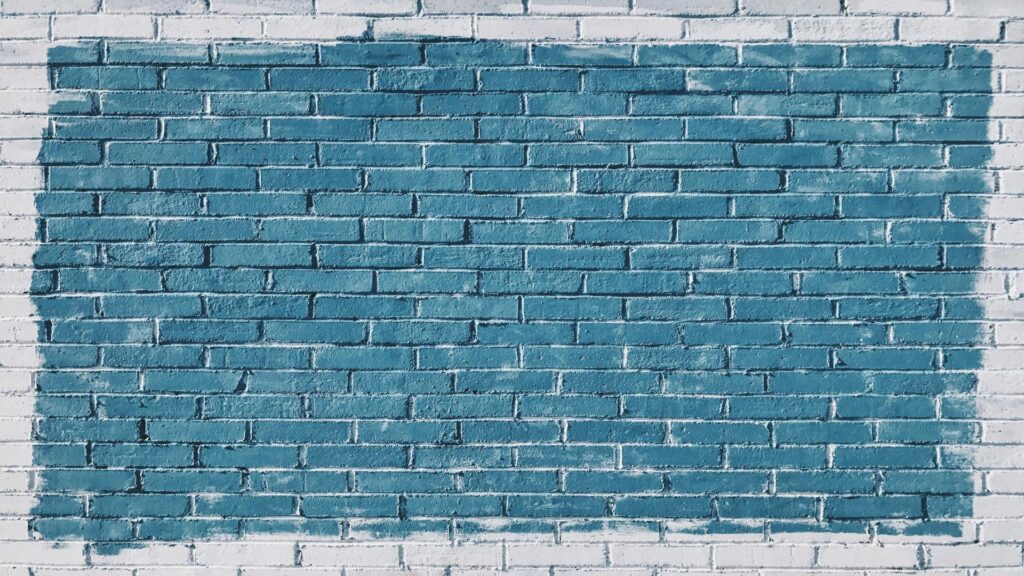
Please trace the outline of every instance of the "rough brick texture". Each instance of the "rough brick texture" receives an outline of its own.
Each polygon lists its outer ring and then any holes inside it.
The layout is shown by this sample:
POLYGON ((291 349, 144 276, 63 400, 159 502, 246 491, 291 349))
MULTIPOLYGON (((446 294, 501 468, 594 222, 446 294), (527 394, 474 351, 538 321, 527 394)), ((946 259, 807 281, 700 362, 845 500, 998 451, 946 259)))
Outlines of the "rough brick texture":
MULTIPOLYGON (((1021 337, 1018 291, 1021 151, 1016 47, 946 43, 999 39, 1010 30, 993 13, 965 19, 834 16, 855 11, 853 3, 761 1, 740 5, 737 18, 678 20, 669 7, 647 7, 659 17, 350 19, 304 30, 298 2, 211 2, 206 15, 157 17, 164 38, 217 38, 214 23, 240 38, 377 37, 363 41, 308 43, 100 41, 47 46, 37 68, 15 68, 5 82, 13 89, 49 87, 45 100, 8 90, 3 155, 12 199, 4 223, 6 279, 16 293, 2 327, 10 454, 0 565, 177 566, 445 569, 611 568, 619 570, 926 569, 946 573, 1021 566, 1021 337), (680 40, 702 42, 567 44, 550 40, 680 40), (417 35, 480 38, 482 42, 403 38, 417 35), (896 33, 928 44, 888 44, 896 33)), ((111 1, 110 14, 57 16, 49 35, 149 38, 150 15, 122 15, 111 1)), ((424 13, 460 11, 457 1, 412 7, 424 13)), ((675 13, 729 14, 704 1, 675 13)), ((493 14, 520 13, 524 7, 494 4, 493 14)), ((33 44, 18 44, 16 58, 30 60, 33 44)), ((168 12, 193 12, 193 7, 159 3, 168 12)))

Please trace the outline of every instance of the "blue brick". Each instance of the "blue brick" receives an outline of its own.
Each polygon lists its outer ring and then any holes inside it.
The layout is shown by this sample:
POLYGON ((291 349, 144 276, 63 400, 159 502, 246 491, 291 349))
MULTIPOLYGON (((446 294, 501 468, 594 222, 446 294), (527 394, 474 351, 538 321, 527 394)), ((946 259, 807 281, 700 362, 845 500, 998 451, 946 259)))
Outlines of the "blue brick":
POLYGON ((692 91, 705 92, 785 92, 789 86, 786 72, 770 70, 731 70, 727 69, 709 70, 698 70, 689 71, 686 80, 687 88, 692 91))
POLYGON ((547 116, 606 115, 612 115, 625 114, 627 107, 627 100, 623 95, 613 94, 578 94, 541 93, 527 95, 527 109, 530 115, 547 116))
MULTIPOLYGON (((425 152, 426 166, 476 166, 489 167, 512 166, 523 166, 525 162, 525 147, 516 145, 494 144, 438 144, 427 146, 425 152)), ((419 164, 418 146, 415 156, 415 163, 419 164)))
POLYGON ((164 88, 170 90, 261 90, 265 88, 264 71, 257 69, 226 69, 219 67, 191 67, 189 68, 169 68, 164 75, 164 88))
MULTIPOLYGON (((841 93, 869 93, 892 92, 894 85, 894 75, 892 71, 881 69, 877 70, 858 70, 798 71, 794 73, 793 88, 795 92, 828 93, 834 92, 841 93)), ((907 70, 904 74, 911 72, 907 70)))
POLYGON ((670 95, 666 94, 650 95, 641 94, 633 98, 633 110, 635 114, 660 116, 691 115, 707 115, 728 114, 732 112, 732 99, 726 96, 689 94, 683 95, 670 95))
POLYGON ((272 114, 277 115, 300 115, 307 114, 311 107, 311 100, 308 94, 284 92, 260 92, 258 93, 232 94, 233 93, 215 94, 211 95, 211 112, 218 115, 237 116, 262 115, 272 114))
POLYGON ((379 121, 377 128, 377 138, 382 141, 418 141, 422 140, 437 141, 456 141, 473 139, 474 128, 472 120, 462 119, 417 119, 413 120, 393 119, 379 121))
POLYGON ((840 65, 841 57, 841 50, 840 46, 822 45, 753 45, 743 47, 743 64, 751 66, 782 67, 834 67, 840 65))
POLYGON ((683 123, 677 119, 647 118, 643 119, 597 119, 584 121, 584 136, 586 140, 607 141, 637 141, 660 140, 680 140, 683 136, 683 123))
POLYGON ((637 47, 637 63, 641 66, 728 66, 737 64, 737 54, 735 49, 729 46, 710 44, 671 44, 669 45, 642 45, 637 47))
POLYGON ((628 66, 632 64, 632 47, 627 45, 607 45, 598 47, 582 46, 570 44, 538 44, 533 47, 532 56, 532 62, 537 65, 562 66, 628 66))
POLYGON ((527 59, 528 46, 524 44, 496 43, 481 42, 477 43, 457 42, 449 43, 431 43, 425 45, 426 64, 434 66, 499 65, 512 65, 525 64, 527 59))
POLYGON ((110 42, 107 48, 106 61, 110 63, 185 64, 206 63, 210 60, 207 46, 193 43, 161 43, 139 42, 118 42, 110 42))
POLYGON ((569 70, 506 69, 486 69, 480 71, 480 85, 483 91, 534 92, 544 92, 577 91, 580 85, 580 76, 578 72, 569 70))
MULTIPOLYGON (((366 120, 337 118, 327 119, 282 118, 269 120, 269 136, 275 140, 312 140, 345 141, 360 141, 369 139, 370 125, 366 120)), ((330 164, 331 155, 345 154, 335 145, 327 145, 322 148, 322 156, 325 164, 330 164)), ((343 145, 349 147, 354 145, 343 145)))
POLYGON ((220 140, 245 140, 260 139, 264 138, 263 124, 260 119, 252 118, 212 118, 208 119, 182 118, 170 118, 165 121, 165 137, 170 140, 197 140, 201 139, 220 140))
POLYGON ((732 164, 733 160, 732 146, 724 143, 680 143, 678 144, 636 144, 635 149, 635 163, 640 166, 655 166, 676 167, 699 166, 720 166, 732 164))
MULTIPOLYGON (((350 43, 328 44, 320 45, 320 56, 323 64, 331 65, 386 66, 415 65, 421 63, 421 52, 419 44, 413 43, 391 42, 375 42, 371 43, 350 43)), ((316 61, 311 59, 310 63, 316 61)))

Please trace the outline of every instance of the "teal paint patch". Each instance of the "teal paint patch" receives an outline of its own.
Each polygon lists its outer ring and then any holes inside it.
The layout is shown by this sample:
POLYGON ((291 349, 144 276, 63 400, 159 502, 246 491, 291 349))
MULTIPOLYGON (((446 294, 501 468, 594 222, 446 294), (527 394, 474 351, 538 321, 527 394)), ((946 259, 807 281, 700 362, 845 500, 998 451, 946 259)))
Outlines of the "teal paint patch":
POLYGON ((775 531, 948 535, 971 513, 971 459, 945 448, 979 441, 972 392, 991 329, 974 288, 984 253, 986 196, 995 189, 989 162, 989 55, 978 49, 961 69, 947 68, 944 47, 643 45, 579 46, 505 43, 175 44, 111 43, 56 47, 51 54, 53 89, 60 93, 40 156, 48 187, 37 197, 40 237, 32 286, 44 368, 37 376, 35 464, 42 467, 32 529, 45 539, 85 538, 103 555, 146 540, 209 539, 271 533, 398 537, 424 532, 680 531, 697 534, 775 531))

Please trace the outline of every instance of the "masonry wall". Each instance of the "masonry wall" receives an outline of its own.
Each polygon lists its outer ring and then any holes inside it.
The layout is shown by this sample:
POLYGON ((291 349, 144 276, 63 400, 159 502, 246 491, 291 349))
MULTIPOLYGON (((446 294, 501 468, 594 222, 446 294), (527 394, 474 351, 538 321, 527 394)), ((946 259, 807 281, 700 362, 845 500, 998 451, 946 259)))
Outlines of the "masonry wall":
POLYGON ((750 2, 558 5, 423 5, 277 2, 55 5, 4 3, 4 91, 3 344, 4 438, 0 563, 13 574, 134 570, 187 565, 203 573, 257 573, 270 566, 320 573, 381 569, 411 571, 807 571, 922 570, 943 573, 1010 573, 1021 569, 1021 309, 1019 301, 1020 114, 1016 7, 923 1, 891 15, 876 3, 750 2))

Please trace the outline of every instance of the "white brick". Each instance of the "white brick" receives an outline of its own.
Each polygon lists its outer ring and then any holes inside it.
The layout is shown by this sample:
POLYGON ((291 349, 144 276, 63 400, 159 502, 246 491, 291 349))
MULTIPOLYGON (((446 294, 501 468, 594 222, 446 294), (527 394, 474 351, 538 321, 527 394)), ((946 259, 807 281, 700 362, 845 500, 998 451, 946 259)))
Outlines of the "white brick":
POLYGON ((658 14, 703 16, 714 15, 727 15, 735 13, 737 9, 736 0, 635 0, 634 11, 638 14, 658 14))
POLYGON ((577 35, 577 21, 570 18, 549 18, 533 17, 511 18, 489 17, 479 17, 477 23, 477 37, 481 39, 526 40, 562 40, 575 39, 577 35))
POLYGON ((31 415, 34 411, 34 397, 31 395, 4 395, 0 408, 0 418, 4 423, 15 421, 9 418, 11 417, 31 415))
POLYGON ((45 133, 47 125, 47 118, 40 116, 4 116, 0 118, 0 139, 19 138, 38 138, 45 133))
POLYGON ((996 494, 1024 494, 1024 470, 996 470, 988 473, 987 478, 988 487, 990 491, 996 494))
MULTIPOLYGON (((1024 300, 1016 299, 1012 300, 1004 299, 991 299, 985 301, 985 314, 989 319, 998 320, 1016 320, 1024 316, 1024 300)), ((1006 370, 1006 365, 997 365, 997 363, 1002 362, 1012 361, 1012 358, 1004 358, 997 354, 985 359, 984 362, 989 362, 989 364, 984 364, 984 368, 995 370, 1006 370)), ((1005 249, 1012 254, 1012 249, 1005 246, 990 245, 985 251, 988 252, 998 249, 1005 249)))
POLYGON ((194 549, 195 559, 199 565, 212 565, 283 566, 289 566, 295 564, 295 545, 291 543, 277 542, 246 543, 242 542, 197 542, 194 549))
POLYGON ((794 568, 810 566, 814 563, 814 547, 808 546, 775 545, 769 546, 743 545, 720 545, 715 547, 714 554, 716 567, 790 567, 794 568))
POLYGON ((900 39, 911 42, 936 41, 968 41, 995 40, 999 38, 1001 25, 999 21, 989 19, 945 18, 907 18, 900 21, 900 39))
POLYGON ((29 490, 29 473, 26 471, 8 471, 0 470, 0 492, 23 492, 29 490))
MULTIPOLYGON (((0 516, 24 516, 30 513, 34 506, 36 501, 35 497, 31 495, 21 494, 0 494, 0 516)), ((26 460, 19 460, 16 455, 10 455, 7 453, 14 445, 4 445, 4 457, 10 462, 22 462, 26 460)), ((31 446, 26 444, 25 454, 27 455, 27 460, 30 464, 32 458, 31 453, 31 446)), ((4 557, 0 555, 0 560, 4 557)), ((12 466, 16 464, 8 464, 12 466)), ((4 565, 1 561, 0 565, 4 565)))
POLYGON ((127 547, 122 548, 113 554, 91 554, 93 564, 100 566, 143 565, 158 565, 181 566, 189 564, 189 546, 185 544, 148 543, 144 546, 139 548, 127 547))
POLYGON ((94 13, 99 11, 99 0, 4 0, 2 4, 2 14, 39 13, 94 13))
POLYGON ((508 549, 508 565, 513 566, 601 566, 605 564, 605 550, 603 545, 570 544, 553 546, 549 545, 525 544, 509 544, 508 549))
POLYGON ((943 15, 947 13, 948 0, 847 0, 847 13, 852 14, 905 15, 943 15))
POLYGON ((997 545, 967 545, 965 546, 932 546, 928 548, 930 557, 930 565, 937 567, 965 567, 1020 566, 1021 562, 1021 546, 997 545))
MULTIPOLYGON (((448 571, 436 568, 421 568, 408 570, 404 569, 398 571, 391 569, 356 567, 358 568, 345 568, 345 576, 444 576, 455 575, 462 576, 466 575, 509 576, 521 576, 516 572, 497 572, 492 569, 462 569, 455 567, 448 571)), ((306 576, 306 572, 296 573, 296 576, 306 576)), ((548 576, 544 575, 529 575, 532 576, 548 576)), ((336 576, 336 573, 331 575, 336 576)))
POLYGON ((1024 419, 1024 396, 988 396, 975 399, 975 406, 978 416, 982 419, 992 419, 1007 420, 1024 419))
MULTIPOLYGON (((0 266, 9 266, 24 267, 32 265, 36 247, 34 244, 8 244, 4 245, 0 245, 0 266)), ((8 315, 8 311, 0 308, 0 316, 8 315)), ((3 278, 0 276, 0 286, 3 286, 3 278)))
POLYGON ((417 8, 415 0, 374 0, 371 5, 364 0, 315 0, 318 13, 362 14, 373 15, 391 15, 414 14, 417 8))
POLYGON ((997 446, 975 445, 977 446, 951 446, 943 448, 944 452, 957 457, 971 459, 976 469, 1005 469, 1024 468, 1024 451, 1015 445, 997 446))
POLYGON ((918 550, 916 546, 832 546, 824 545, 819 548, 819 565, 824 567, 839 568, 843 567, 856 568, 915 568, 918 564, 918 550))
POLYGON ((412 567, 423 566, 467 566, 498 567, 502 566, 502 547, 497 544, 472 544, 455 546, 435 545, 415 545, 411 544, 403 546, 403 555, 405 564, 412 567))
POLYGON ((1010 42, 1024 42, 1024 20, 1014 20, 1006 23, 1005 30, 1005 41, 1010 42))
POLYGON ((49 566, 56 565, 84 565, 84 545, 80 543, 65 542, 61 543, 56 543, 40 541, 0 541, 0 565, 8 564, 14 561, 22 564, 29 563, 35 565, 49 566))
POLYGON ((325 40, 351 38, 359 38, 365 35, 368 25, 367 19, 355 17, 319 17, 315 18, 295 17, 267 17, 265 21, 266 30, 265 37, 269 39, 321 39, 325 40))
POLYGON ((752 15, 839 15, 841 6, 839 0, 741 0, 741 12, 752 15))
POLYGON ((524 11, 522 2, 515 0, 422 0, 423 14, 459 14, 463 13, 474 14, 522 14, 524 11))
POLYGON ((984 436, 983 436, 985 444, 1024 444, 1024 420, 1018 420, 1016 421, 1000 421, 986 422, 983 424, 984 436))
POLYGON ((783 18, 755 17, 744 17, 742 18, 724 18, 696 19, 688 21, 687 39, 700 40, 743 41, 772 40, 785 40, 789 38, 789 22, 783 18))
MULTIPOLYGON (((974 516, 981 519, 994 518, 1019 518, 1024 517, 1024 496, 974 496, 974 516)), ((1016 449, 1020 452, 1020 447, 1016 449)))
MULTIPOLYGON (((12 418, 0 419, 0 441, 5 442, 26 442, 31 440, 32 436, 31 425, 31 418, 23 417, 21 418, 12 418)), ((25 403, 21 401, 21 406, 25 411, 18 416, 32 415, 34 404, 30 398, 28 408, 25 409, 25 403)), ((7 401, 8 396, 4 396, 4 401, 7 401)), ((28 462, 23 462, 20 464, 28 464, 28 462)))
POLYGON ((17 18, 6 18, 0 19, 0 39, 46 39, 49 35, 49 17, 19 17, 17 18))
POLYGON ((982 538, 984 542, 1024 541, 1024 520, 1018 519, 1011 520, 986 520, 982 526, 982 538))
POLYGON ((257 14, 311 14, 313 10, 313 0, 209 0, 210 9, 211 13, 240 14, 248 15, 257 14))
POLYGON ((622 14, 628 12, 628 0, 531 0, 529 4, 530 14, 566 14, 570 15, 579 14, 622 14))
POLYGON ((105 0, 103 7, 104 12, 111 13, 171 14, 188 14, 201 13, 205 11, 205 0, 105 0))
POLYGON ((40 189, 43 184, 43 177, 42 170, 38 167, 4 166, 0 166, 0 189, 11 190, 35 190, 40 189))
MULTIPOLYGON (((0 142, 0 164, 37 164, 41 145, 41 140, 12 140, 8 141, 0 142)), ((6 205, 0 207, 0 216, 9 208, 6 205)), ((8 200, 12 200, 16 202, 17 198, 12 199, 5 193, 4 202, 6 204, 8 200)), ((4 78, 4 72, 0 72, 0 78, 4 78)), ((0 230, 0 237, 4 233, 0 230)))
POLYGON ((676 567, 710 567, 711 555, 711 550, 709 546, 674 546, 663 544, 646 545, 642 544, 628 544, 616 545, 612 544, 611 549, 611 563, 616 566, 649 566, 654 565, 676 567))
POLYGON ((977 374, 978 383, 977 386, 977 394, 981 395, 998 394, 1008 394, 1013 395, 1020 394, 1024 394, 1024 374, 1020 373, 1013 373, 989 371, 982 371, 977 374))
MULTIPOLYGON (((9 393, 24 392, 32 390, 33 386, 32 381, 32 373, 26 370, 22 371, 12 370, 0 370, 0 393, 9 393)), ((0 301, 0 306, 8 304, 5 300, 14 300, 9 297, 3 297, 0 301)))
POLYGON ((167 39, 234 39, 258 38, 262 32, 262 24, 260 20, 255 18, 216 16, 191 17, 187 16, 164 17, 161 22, 162 36, 167 39))
POLYGON ((55 38, 133 38, 140 39, 153 38, 155 31, 152 17, 145 15, 122 15, 100 14, 98 15, 77 15, 55 16, 53 23, 53 33, 55 38))
POLYGON ((0 68, 0 89, 48 89, 47 69, 43 67, 30 66, 28 67, 6 67, 0 68))
POLYGON ((891 18, 875 17, 845 17, 827 18, 797 18, 792 21, 793 40, 798 41, 830 42, 841 41, 884 41, 893 39, 895 35, 895 20, 891 18))
MULTIPOLYGON (((1013 194, 1024 194, 1024 171, 1002 171, 1000 174, 1002 178, 1002 192, 1008 195, 1013 194)), ((988 209, 985 216, 990 219, 995 219, 1003 214, 992 209, 992 201, 994 198, 988 202, 988 209)), ((1020 203, 1024 207, 1024 200, 1020 203)))
MULTIPOLYGON (((0 519, 0 539, 5 540, 26 540, 29 533, 28 522, 22 519, 0 519)), ((0 568, 0 574, 5 574, 2 568, 0 568)), ((35 573, 39 576, 39 571, 35 573)))
POLYGON ((399 567, 399 546, 394 544, 382 545, 357 544, 353 545, 328 544, 304 544, 301 548, 303 566, 364 566, 399 567))
POLYGON ((37 227, 34 219, 30 218, 16 218, 0 217, 0 241, 15 240, 25 240, 30 241, 34 239, 37 227))
POLYGON ((0 269, 0 293, 9 294, 13 294, 26 293, 31 285, 32 269, 0 269))
POLYGON ((73 92, 57 93, 34 91, 0 91, 0 114, 45 114, 55 102, 62 102, 82 101, 89 98, 86 94, 73 92))
POLYGON ((0 44, 0 64, 15 64, 19 65, 36 64, 40 64, 44 65, 48 64, 48 53, 52 46, 44 42, 10 42, 0 44))
POLYGON ((585 40, 673 40, 680 39, 683 34, 683 20, 668 18, 609 17, 608 17, 581 18, 581 37, 585 40))
POLYGON ((981 17, 1024 17, 1024 3, 1017 0, 953 0, 954 12, 956 16, 981 17))
MULTIPOLYGON (((305 567, 293 567, 289 568, 283 567, 268 568, 254 567, 243 567, 242 576, 338 576, 338 569, 334 568, 324 568, 320 569, 305 567)), ((236 572, 223 574, 223 576, 238 576, 236 572)), ((169 574, 165 576, 179 576, 176 574, 169 574)), ((347 573, 352 574, 351 569, 347 573)))
POLYGON ((379 20, 373 23, 375 39, 432 38, 471 38, 473 33, 471 17, 432 17, 430 18, 386 19, 379 20))
MULTIPOLYGON (((1018 322, 1000 322, 995 325, 996 344, 1024 344, 1024 323, 1018 322)), ((1024 233, 1024 223, 1009 222, 997 224, 996 233, 998 238, 1002 229, 1004 236, 1011 235, 1015 233, 1019 234, 1024 233)))

